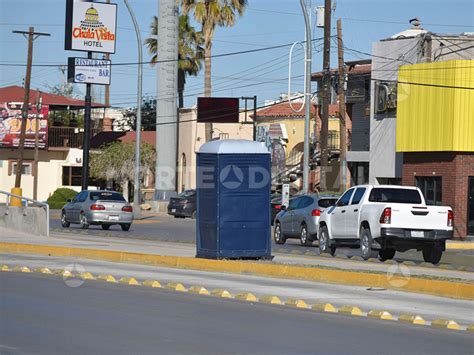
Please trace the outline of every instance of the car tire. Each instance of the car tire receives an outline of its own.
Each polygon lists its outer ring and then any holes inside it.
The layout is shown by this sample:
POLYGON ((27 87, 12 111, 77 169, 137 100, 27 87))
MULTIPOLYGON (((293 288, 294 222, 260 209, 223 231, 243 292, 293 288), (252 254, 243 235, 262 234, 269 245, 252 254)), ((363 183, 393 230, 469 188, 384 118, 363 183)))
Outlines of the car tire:
POLYGON ((83 214, 81 214, 80 217, 80 225, 82 229, 87 229, 89 228, 89 224, 85 215, 83 214))
POLYGON ((302 224, 300 231, 300 244, 303 246, 310 246, 312 245, 312 241, 309 236, 308 233, 307 226, 304 224, 302 224))
POLYGON ((64 228, 69 228, 70 224, 71 223, 67 221, 66 216, 64 211, 62 211, 61 214, 61 226, 64 228))
POLYGON ((274 240, 276 244, 285 244, 286 240, 286 239, 282 232, 281 231, 281 224, 278 222, 276 222, 274 232, 274 240))
POLYGON ((423 258, 425 262, 431 263, 435 265, 439 263, 441 259, 443 252, 441 249, 436 246, 430 246, 432 247, 427 247, 422 250, 423 258))
POLYGON ((388 249, 383 249, 379 250, 379 259, 382 261, 390 260, 394 258, 396 251, 395 249, 391 248, 386 248, 388 249))
POLYGON ((111 225, 109 224, 101 224, 102 229, 105 230, 109 230, 109 229, 111 225))
POLYGON ((195 211, 193 211, 191 215, 191 219, 196 219, 197 213, 196 209, 195 211))
POLYGON ((129 231, 129 230, 131 226, 132 225, 127 223, 125 224, 120 224, 122 231, 129 231))
POLYGON ((372 239, 371 232, 369 228, 361 228, 360 241, 360 247, 361 257, 365 260, 367 260, 371 258, 376 258, 378 253, 377 251, 372 249, 372 239))
POLYGON ((334 256, 336 251, 336 247, 330 245, 330 241, 327 227, 323 225, 320 229, 319 234, 319 248, 320 254, 327 253, 328 253, 333 256, 334 256))

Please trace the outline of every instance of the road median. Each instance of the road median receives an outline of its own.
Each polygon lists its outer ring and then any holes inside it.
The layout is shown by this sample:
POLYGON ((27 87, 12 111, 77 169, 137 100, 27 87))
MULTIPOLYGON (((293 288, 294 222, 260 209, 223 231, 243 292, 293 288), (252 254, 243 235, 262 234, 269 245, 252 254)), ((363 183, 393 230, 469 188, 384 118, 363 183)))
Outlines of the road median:
POLYGON ((185 256, 174 256, 110 250, 76 247, 6 242, 0 242, 0 253, 37 254, 58 257, 73 257, 106 261, 152 265, 176 268, 242 274, 249 274, 281 278, 298 279, 318 282, 368 287, 374 287, 404 291, 468 300, 474 300, 474 284, 470 282, 437 278, 428 278, 417 276, 408 277, 401 275, 386 275, 388 273, 338 269, 326 267, 290 265, 271 262, 228 260, 216 260, 202 259, 185 256), (394 277, 399 278, 398 282, 394 282, 394 277))

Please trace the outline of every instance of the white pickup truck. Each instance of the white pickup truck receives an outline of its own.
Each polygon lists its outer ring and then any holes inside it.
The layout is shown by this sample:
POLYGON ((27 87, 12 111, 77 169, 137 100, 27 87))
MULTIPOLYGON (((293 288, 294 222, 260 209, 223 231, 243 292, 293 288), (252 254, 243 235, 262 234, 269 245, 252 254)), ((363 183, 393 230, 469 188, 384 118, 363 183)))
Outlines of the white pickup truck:
POLYGON ((451 207, 435 206, 427 206, 422 193, 418 188, 414 187, 390 185, 363 185, 352 187, 344 193, 332 207, 324 210, 319 220, 318 235, 320 252, 334 255, 336 248, 341 246, 359 248, 364 259, 375 258, 378 254, 381 260, 393 259, 396 251, 402 252, 411 249, 422 250, 424 261, 435 264, 439 263, 445 247, 445 241, 452 238, 454 216, 451 207))

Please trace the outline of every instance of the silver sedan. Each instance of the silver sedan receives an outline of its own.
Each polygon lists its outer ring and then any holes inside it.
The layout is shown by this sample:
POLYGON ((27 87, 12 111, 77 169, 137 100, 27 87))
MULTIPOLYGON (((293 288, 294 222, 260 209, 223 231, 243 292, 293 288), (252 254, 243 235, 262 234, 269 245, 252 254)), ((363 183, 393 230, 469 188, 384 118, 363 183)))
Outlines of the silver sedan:
POLYGON ((68 200, 68 203, 62 208, 61 215, 61 223, 64 228, 68 228, 72 222, 80 224, 83 229, 89 228, 89 225, 101 225, 102 229, 107 230, 113 225, 119 224, 123 231, 128 231, 133 221, 133 210, 131 206, 120 193, 112 191, 92 190, 84 190, 77 195, 73 200, 68 200))

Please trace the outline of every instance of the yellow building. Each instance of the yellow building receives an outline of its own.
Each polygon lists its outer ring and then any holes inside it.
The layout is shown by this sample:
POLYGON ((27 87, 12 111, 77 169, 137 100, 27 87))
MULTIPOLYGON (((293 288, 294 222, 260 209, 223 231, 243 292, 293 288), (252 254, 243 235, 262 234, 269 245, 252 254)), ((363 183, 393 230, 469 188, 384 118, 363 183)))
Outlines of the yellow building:
POLYGON ((403 152, 403 176, 402 181, 404 185, 415 185, 421 188, 428 204, 452 206, 454 213, 455 236, 463 238, 467 235, 474 235, 474 66, 472 60, 454 60, 442 62, 425 63, 404 66, 400 68, 398 82, 398 99, 396 131, 396 152, 403 152))

